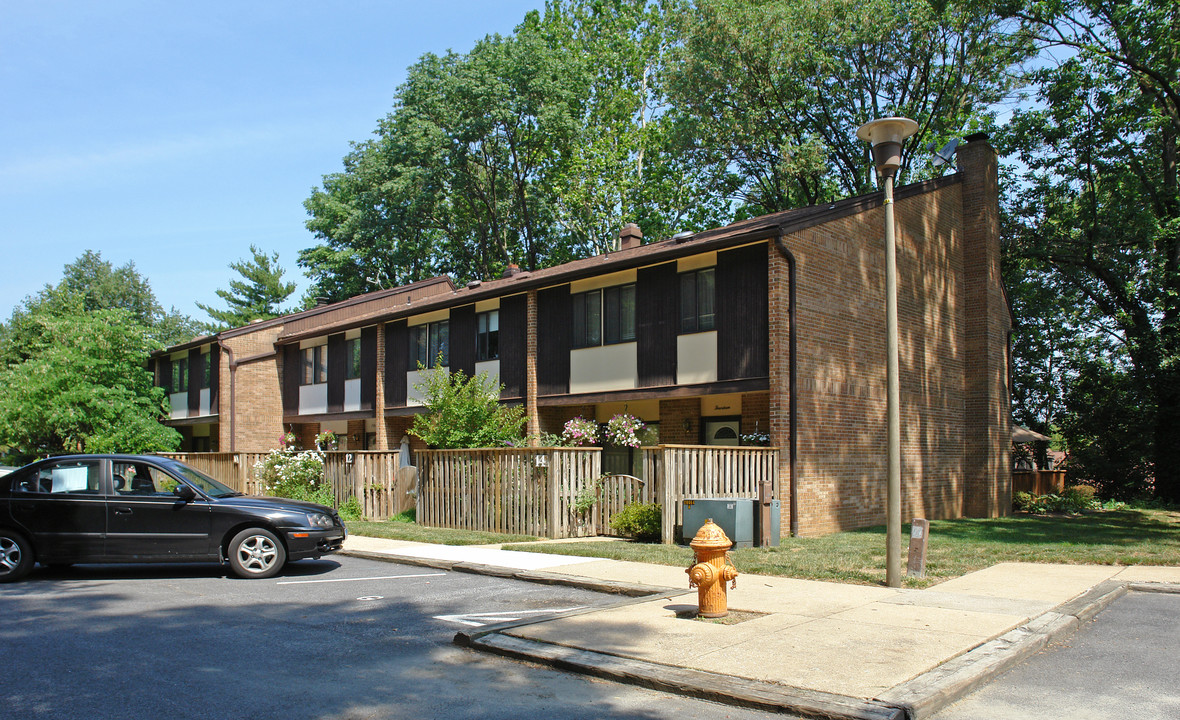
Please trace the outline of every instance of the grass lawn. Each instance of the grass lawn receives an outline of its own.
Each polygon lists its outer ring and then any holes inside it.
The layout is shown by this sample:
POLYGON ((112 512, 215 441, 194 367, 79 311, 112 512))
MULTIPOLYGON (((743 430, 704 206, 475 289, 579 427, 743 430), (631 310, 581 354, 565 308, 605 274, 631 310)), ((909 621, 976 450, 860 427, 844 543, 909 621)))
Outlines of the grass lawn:
MULTIPOLYGON (((969 519, 931 522, 925 579, 905 578, 906 587, 925 587, 1001 562, 1036 562, 1073 564, 1180 565, 1180 511, 1126 509, 1073 516, 1018 516, 994 519, 969 519)), ((876 527, 813 538, 785 538, 778 548, 750 548, 733 551, 734 562, 740 572, 865 584, 885 584, 885 549, 884 528, 876 527)), ((688 547, 616 542, 585 542, 577 543, 513 544, 510 549, 637 561, 687 567, 693 554, 688 547)), ((904 527, 903 554, 908 541, 909 525, 904 527)))

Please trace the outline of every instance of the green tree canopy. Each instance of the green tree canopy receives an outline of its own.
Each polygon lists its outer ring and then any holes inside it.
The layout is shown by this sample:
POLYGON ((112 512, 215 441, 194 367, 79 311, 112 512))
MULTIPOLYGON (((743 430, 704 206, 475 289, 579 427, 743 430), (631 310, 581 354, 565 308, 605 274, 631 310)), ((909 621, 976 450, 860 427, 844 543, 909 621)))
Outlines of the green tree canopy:
POLYGON ((24 462, 53 453, 76 452, 139 452, 173 450, 179 446, 180 434, 158 422, 166 412, 163 388, 153 387, 152 375, 145 368, 145 357, 158 346, 147 329, 126 309, 104 309, 87 312, 68 313, 36 312, 27 320, 39 329, 25 360, 0 368, 0 445, 9 447, 9 455, 24 462))
POLYGON ((277 252, 269 255, 252 244, 249 249, 253 258, 234 261, 228 267, 239 274, 242 279, 230 279, 229 289, 218 289, 215 293, 226 302, 228 309, 221 310, 198 302, 197 306, 203 310, 223 328, 230 328, 244 326, 257 319, 270 319, 285 313, 281 306, 296 289, 295 283, 281 281, 285 270, 278 264, 279 256, 277 252))
POLYGON ((1065 406, 1059 416, 1075 463, 1071 468, 1074 479, 1119 488, 1119 494, 1150 490, 1170 501, 1180 501, 1180 196, 1177 189, 1177 141, 1180 131, 1180 6, 1166 0, 1070 0, 1019 5, 1012 14, 1028 26, 1042 51, 1042 63, 1029 74, 1036 95, 1015 112, 1004 139, 1020 158, 1019 183, 1012 198, 1012 251, 1023 263, 1014 280, 1018 294, 1022 283, 1059 290, 1077 319, 1081 342, 1067 358, 1065 406), (1125 405, 1119 416, 1108 400, 1117 397, 1125 405))

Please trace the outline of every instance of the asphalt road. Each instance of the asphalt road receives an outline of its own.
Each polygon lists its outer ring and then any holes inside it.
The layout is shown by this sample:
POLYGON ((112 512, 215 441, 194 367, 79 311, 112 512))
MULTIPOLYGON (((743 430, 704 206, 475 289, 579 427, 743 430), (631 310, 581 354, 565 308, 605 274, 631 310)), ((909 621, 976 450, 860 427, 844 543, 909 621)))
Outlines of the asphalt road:
POLYGON ((1180 594, 1130 592, 1112 604, 1064 642, 1047 648, 989 684, 934 716, 938 720, 1058 720, 1062 718, 1081 720, 1116 718, 1180 718, 1180 689, 1175 678, 1176 664, 1180 657, 1180 594))
POLYGON ((0 718, 94 719, 282 718, 286 719, 395 718, 758 718, 764 714, 598 680, 465 650, 450 643, 461 627, 581 606, 599 606, 619 601, 620 597, 572 589, 335 556, 291 564, 284 575, 266 581, 228 578, 216 565, 81 566, 57 572, 39 568, 24 582, 0 586, 0 652, 0 718))

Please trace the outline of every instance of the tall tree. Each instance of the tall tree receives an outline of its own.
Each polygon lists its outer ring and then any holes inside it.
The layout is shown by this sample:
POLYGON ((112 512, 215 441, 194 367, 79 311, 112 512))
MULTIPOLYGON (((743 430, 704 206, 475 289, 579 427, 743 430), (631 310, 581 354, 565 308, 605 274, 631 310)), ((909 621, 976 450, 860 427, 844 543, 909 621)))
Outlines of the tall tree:
POLYGON ((1106 357, 1078 354, 1073 363, 1073 389, 1067 397, 1070 448, 1106 448, 1105 460, 1122 456, 1120 469, 1093 462, 1075 467, 1076 479, 1118 483, 1120 477, 1153 478, 1157 496, 1180 502, 1180 197, 1177 190, 1177 139, 1180 128, 1180 7, 1168 0, 1069 0, 1018 5, 1011 14, 1031 27, 1043 53, 1044 63, 1031 73, 1037 96, 1012 117, 1010 139, 1023 165, 1013 248, 1032 268, 1083 299, 1083 311, 1092 317, 1091 337, 1112 336, 1117 342, 1106 357), (1137 458, 1114 452, 1116 426, 1084 406, 1094 398, 1116 396, 1133 403, 1140 436, 1150 439, 1137 458))
POLYGON ((670 94, 685 131, 686 150, 712 169, 720 187, 750 216, 828 201, 836 197, 871 192, 873 171, 867 144, 857 139, 854 130, 865 121, 894 114, 917 120, 920 130, 907 144, 899 179, 922 179, 938 171, 913 150, 993 123, 988 107, 1005 97, 1014 82, 1008 70, 1028 52, 1017 21, 1003 22, 973 2, 909 0, 700 0, 680 19, 683 42, 671 71, 670 94))
POLYGON ((253 258, 239 260, 229 264, 229 268, 239 274, 242 279, 230 279, 229 289, 218 289, 215 293, 226 302, 228 309, 222 310, 197 302, 197 306, 223 327, 227 328, 244 326, 254 320, 274 318, 286 312, 280 307, 296 289, 295 283, 282 281, 284 270, 278 263, 279 253, 267 254, 252 244, 249 249, 253 258))
POLYGON ((8 322, 0 326, 0 363, 11 364, 26 359, 45 328, 38 318, 42 315, 72 315, 113 309, 126 310, 131 319, 144 328, 149 338, 164 346, 186 341, 209 330, 207 326, 186 316, 175 308, 165 311, 159 304, 146 278, 139 274, 132 262, 116 268, 98 252, 87 250, 74 261, 64 266, 62 280, 56 285, 48 284, 36 294, 28 297, 14 309, 8 322))
POLYGON ((73 452, 143 452, 172 450, 179 446, 180 434, 157 421, 166 411, 163 388, 153 387, 153 378, 145 367, 145 357, 157 347, 146 328, 126 309, 83 310, 80 302, 72 310, 42 308, 34 310, 26 320, 37 327, 24 360, 0 368, 0 446, 7 446, 9 456, 21 462, 54 453, 73 452))

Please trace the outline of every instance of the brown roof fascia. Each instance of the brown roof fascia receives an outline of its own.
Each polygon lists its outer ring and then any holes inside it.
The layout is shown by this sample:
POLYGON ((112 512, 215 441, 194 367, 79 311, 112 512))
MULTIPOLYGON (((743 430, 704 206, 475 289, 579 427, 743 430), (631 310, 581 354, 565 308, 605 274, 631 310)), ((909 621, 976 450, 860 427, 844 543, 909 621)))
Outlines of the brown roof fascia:
MULTIPOLYGON (((729 248, 775 237, 781 227, 789 233, 863 212, 883 205, 883 193, 877 192, 831 203, 779 212, 698 233, 691 239, 680 243, 670 239, 625 250, 610 252, 535 271, 523 271, 512 277, 481 281, 476 287, 456 288, 450 293, 440 293, 425 300, 392 309, 385 308, 300 332, 281 335, 277 343, 288 343, 371 324, 510 295, 603 274, 669 262, 687 256, 729 248)), ((895 199, 902 200, 961 182, 959 173, 896 188, 895 199)))
POLYGON ((207 344, 218 344, 219 336, 217 334, 196 337, 189 341, 152 352, 148 357, 157 358, 174 353, 191 349, 207 344))
POLYGON ((376 291, 360 295, 335 303, 311 308, 298 312, 224 331, 217 335, 222 338, 230 338, 259 330, 289 323, 330 312, 334 312, 351 307, 394 296, 402 295, 434 285, 446 285, 448 289, 439 289, 440 294, 454 289, 453 281, 448 276, 437 276, 394 288, 376 291))

